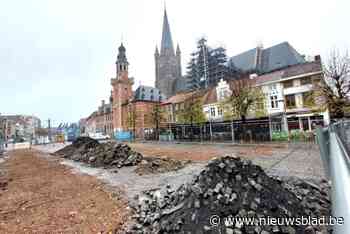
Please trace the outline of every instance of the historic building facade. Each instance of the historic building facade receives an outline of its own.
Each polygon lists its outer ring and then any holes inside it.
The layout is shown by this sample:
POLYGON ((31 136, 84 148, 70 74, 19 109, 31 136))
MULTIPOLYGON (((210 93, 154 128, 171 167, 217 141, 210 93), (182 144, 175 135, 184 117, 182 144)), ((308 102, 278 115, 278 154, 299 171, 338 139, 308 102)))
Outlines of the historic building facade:
POLYGON ((156 46, 155 55, 155 73, 156 77, 155 82, 155 87, 157 88, 167 97, 173 96, 177 91, 183 89, 185 85, 184 78, 182 78, 181 63, 181 52, 178 44, 175 52, 171 33, 166 10, 164 12, 163 27, 160 52, 156 46))
MULTIPOLYGON (((320 56, 316 56, 312 61, 291 65, 287 67, 260 75, 254 74, 249 75, 246 79, 249 79, 255 87, 260 88, 265 97, 265 102, 262 104, 265 111, 264 117, 269 117, 272 124, 272 131, 278 131, 283 130, 288 131, 297 130, 310 131, 314 129, 316 125, 328 125, 330 121, 328 110, 324 111, 319 109, 319 104, 313 94, 317 84, 322 78, 323 74, 320 56)), ((203 93, 203 112, 208 121, 221 121, 225 120, 224 115, 225 110, 222 102, 230 95, 235 84, 234 81, 227 81, 221 80, 216 86, 202 91, 203 93)), ((171 97, 162 104, 169 123, 179 123, 176 115, 177 111, 183 109, 183 103, 193 95, 193 92, 184 92, 171 97)), ((257 113, 252 112, 248 114, 247 118, 258 118, 257 113)))
POLYGON ((138 138, 144 138, 148 131, 154 128, 154 121, 152 121, 152 114, 154 107, 165 99, 165 97, 159 89, 147 86, 139 86, 134 93, 132 87, 133 83, 133 79, 129 77, 128 70, 129 64, 127 60, 125 46, 124 48, 123 44, 119 47, 119 51, 116 63, 116 78, 111 78, 112 92, 112 104, 113 128, 118 140, 118 134, 121 135, 127 132, 131 132, 138 138))
POLYGON ((97 133, 103 134, 108 136, 113 137, 113 126, 112 101, 112 97, 110 97, 110 102, 106 104, 104 100, 102 100, 101 106, 99 106, 97 111, 94 111, 91 115, 86 118, 80 120, 79 123, 81 134, 92 136, 97 133))
POLYGON ((129 64, 127 60, 125 47, 121 44, 117 58, 116 65, 116 78, 111 78, 112 92, 113 102, 112 106, 113 118, 113 124, 114 132, 123 131, 123 118, 126 113, 123 113, 122 106, 127 103, 132 99, 133 93, 132 91, 133 79, 128 77, 128 68, 129 64))

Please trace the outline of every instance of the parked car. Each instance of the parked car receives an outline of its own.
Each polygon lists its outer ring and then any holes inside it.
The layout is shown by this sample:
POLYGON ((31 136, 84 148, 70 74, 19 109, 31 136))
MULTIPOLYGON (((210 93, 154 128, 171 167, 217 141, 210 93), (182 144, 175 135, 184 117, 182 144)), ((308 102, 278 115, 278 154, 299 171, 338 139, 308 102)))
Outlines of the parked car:
POLYGON ((90 137, 96 140, 106 140, 110 139, 110 136, 108 135, 106 135, 102 133, 92 133, 94 134, 89 134, 89 138, 90 137))

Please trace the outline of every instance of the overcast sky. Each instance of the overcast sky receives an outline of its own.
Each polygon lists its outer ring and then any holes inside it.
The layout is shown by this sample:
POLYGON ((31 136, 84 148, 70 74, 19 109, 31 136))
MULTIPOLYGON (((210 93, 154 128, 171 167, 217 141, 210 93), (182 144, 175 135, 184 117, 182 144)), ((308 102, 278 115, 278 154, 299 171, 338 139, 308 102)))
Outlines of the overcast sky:
MULTIPOLYGON (((2 0, 0 9, 0 114, 35 114, 43 120, 50 118, 57 124, 62 121, 71 122, 87 116, 96 109, 102 99, 108 99, 111 90, 110 79, 115 76, 115 62, 118 48, 122 38, 127 50, 127 56, 130 63, 130 75, 136 79, 135 87, 140 84, 153 85, 155 77, 154 56, 155 46, 160 44, 164 4, 161 0, 23 0, 2 0)), ((256 46, 261 41, 266 48, 287 40, 299 53, 309 55, 321 54, 325 58, 333 47, 341 49, 350 48, 350 0, 295 0, 291 1, 277 0, 167 0, 166 5, 174 43, 179 43, 182 51, 183 68, 189 59, 189 55, 195 48, 196 40, 205 35, 210 46, 223 45, 227 50, 227 55, 232 56, 256 46)))

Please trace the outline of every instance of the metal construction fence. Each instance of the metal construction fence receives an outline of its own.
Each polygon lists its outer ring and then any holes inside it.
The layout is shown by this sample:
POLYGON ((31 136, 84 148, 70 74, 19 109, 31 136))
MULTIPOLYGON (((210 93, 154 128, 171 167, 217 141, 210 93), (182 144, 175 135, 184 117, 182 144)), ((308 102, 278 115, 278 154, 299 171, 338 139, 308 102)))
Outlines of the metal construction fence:
POLYGON ((350 156, 350 121, 340 121, 333 124, 326 128, 319 128, 317 131, 317 141, 319 145, 322 159, 327 177, 332 181, 332 191, 331 195, 332 203, 332 215, 336 217, 341 217, 345 220, 343 225, 335 225, 333 233, 340 234, 346 234, 350 233, 350 156))
MULTIPOLYGON (((160 139, 169 139, 177 141, 208 141, 231 142, 238 142, 242 141, 249 142, 257 142, 270 141, 271 139, 270 124, 268 119, 258 119, 254 120, 247 120, 244 122, 240 121, 228 122, 208 122, 196 124, 170 124, 166 127, 161 128, 159 129, 160 139), (166 135, 171 136, 166 138, 166 135)), ((156 131, 149 131, 152 133, 144 135, 146 140, 156 140, 156 131)))
MULTIPOLYGON (((185 141, 202 142, 212 141, 215 142, 232 142, 236 143, 245 142, 255 142, 278 141, 301 142, 308 142, 315 143, 315 129, 316 125, 310 130, 306 130, 291 128, 288 133, 283 126, 284 122, 280 119, 259 118, 261 119, 249 119, 245 121, 203 122, 205 123, 181 124, 169 124, 163 125, 158 130, 154 129, 145 129, 142 140, 176 141, 187 142, 185 141)), ((288 120, 288 125, 292 126, 295 121, 293 120, 288 120)))

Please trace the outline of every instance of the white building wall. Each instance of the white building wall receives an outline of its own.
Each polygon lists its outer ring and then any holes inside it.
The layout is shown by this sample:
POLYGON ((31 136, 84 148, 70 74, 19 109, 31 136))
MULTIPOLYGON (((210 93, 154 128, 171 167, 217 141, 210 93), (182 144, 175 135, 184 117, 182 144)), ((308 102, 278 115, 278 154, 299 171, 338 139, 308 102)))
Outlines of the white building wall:
POLYGON ((283 90, 283 86, 280 82, 276 82, 276 83, 264 85, 262 86, 262 90, 263 92, 266 96, 266 103, 267 113, 268 115, 272 115, 278 113, 284 112, 284 105, 282 101, 280 100, 284 100, 283 90), (275 101, 275 103, 274 107, 272 103, 273 100, 274 102, 276 99, 277 103, 275 101), (272 97, 277 97, 274 99, 270 98, 272 97))

